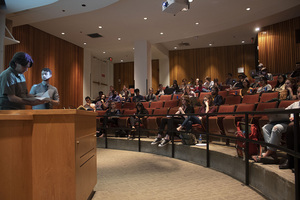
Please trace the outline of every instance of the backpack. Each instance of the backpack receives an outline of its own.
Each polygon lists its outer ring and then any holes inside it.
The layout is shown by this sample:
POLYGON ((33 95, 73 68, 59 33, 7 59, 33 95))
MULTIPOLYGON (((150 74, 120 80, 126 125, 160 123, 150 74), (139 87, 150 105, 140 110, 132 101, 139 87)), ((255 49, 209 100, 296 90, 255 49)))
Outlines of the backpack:
MULTIPOLYGON (((256 125, 254 124, 248 124, 248 127, 249 139, 257 141, 258 139, 258 129, 256 125)), ((245 142, 243 141, 236 140, 236 148, 238 157, 244 157, 245 142)), ((245 138, 245 129, 246 127, 245 123, 241 122, 238 122, 237 125, 237 130, 236 135, 237 139, 238 137, 245 138)), ((259 151, 258 145, 250 142, 249 145, 249 156, 253 155, 257 155, 259 151)))
POLYGON ((197 142, 197 140, 194 134, 192 133, 182 133, 181 132, 180 137, 182 141, 182 144, 185 145, 195 145, 197 142))

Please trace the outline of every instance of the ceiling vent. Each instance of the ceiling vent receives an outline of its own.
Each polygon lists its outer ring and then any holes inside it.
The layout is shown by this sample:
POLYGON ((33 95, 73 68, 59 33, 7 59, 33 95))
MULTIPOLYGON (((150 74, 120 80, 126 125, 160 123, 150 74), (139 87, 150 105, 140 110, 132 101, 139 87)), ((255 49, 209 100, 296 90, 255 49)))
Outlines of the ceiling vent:
POLYGON ((92 38, 98 38, 103 37, 103 36, 97 33, 90 33, 92 34, 88 34, 86 35, 92 38))
POLYGON ((182 42, 177 45, 182 46, 187 46, 185 47, 190 46, 190 43, 186 42, 182 42))

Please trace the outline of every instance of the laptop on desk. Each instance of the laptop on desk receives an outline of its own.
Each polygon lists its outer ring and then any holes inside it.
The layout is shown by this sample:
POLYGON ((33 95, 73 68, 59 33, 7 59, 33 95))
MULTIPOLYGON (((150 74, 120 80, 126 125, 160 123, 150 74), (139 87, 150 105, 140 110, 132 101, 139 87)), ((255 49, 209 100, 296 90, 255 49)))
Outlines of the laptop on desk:
MULTIPOLYGON (((289 121, 290 114, 286 113, 271 113, 267 114, 267 115, 270 123, 281 122, 289 122, 290 120, 289 121)), ((264 111, 271 111, 269 112, 276 111, 285 111, 285 108, 273 108, 269 109, 265 109, 264 111)))

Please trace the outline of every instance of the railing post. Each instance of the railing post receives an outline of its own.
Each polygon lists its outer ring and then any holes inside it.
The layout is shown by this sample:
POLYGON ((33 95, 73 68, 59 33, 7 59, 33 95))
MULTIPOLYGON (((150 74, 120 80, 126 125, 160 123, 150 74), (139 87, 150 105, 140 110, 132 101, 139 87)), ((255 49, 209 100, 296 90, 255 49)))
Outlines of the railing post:
POLYGON ((140 128, 141 120, 139 120, 138 123, 138 151, 141 152, 141 143, 140 138, 141 134, 140 133, 140 128))
MULTIPOLYGON (((246 140, 244 152, 245 154, 245 185, 249 185, 249 142, 247 141, 246 140)), ((249 119, 248 121, 248 115, 249 114, 245 113, 245 139, 248 140, 249 138, 248 123, 249 119)))
POLYGON ((210 116, 206 115, 206 166, 209 167, 210 167, 210 158, 209 143, 209 138, 210 140, 209 133, 209 117, 210 116))
POLYGON ((103 132, 105 140, 105 148, 108 148, 107 131, 106 125, 108 120, 108 116, 106 115, 104 115, 104 123, 103 124, 104 128, 104 132, 103 132))
POLYGON ((172 149, 172 158, 176 157, 175 156, 175 151, 174 136, 173 126, 174 122, 174 116, 172 116, 171 120, 171 124, 170 125, 172 126, 167 128, 170 130, 171 130, 171 135, 172 149))
MULTIPOLYGON (((296 200, 300 200, 300 191, 299 186, 300 188, 299 181, 300 175, 299 171, 300 159, 296 157, 294 157, 295 176, 295 198, 296 200)), ((299 113, 294 113, 294 146, 295 152, 300 152, 299 142, 299 138, 300 140, 298 133, 299 135, 299 113)))

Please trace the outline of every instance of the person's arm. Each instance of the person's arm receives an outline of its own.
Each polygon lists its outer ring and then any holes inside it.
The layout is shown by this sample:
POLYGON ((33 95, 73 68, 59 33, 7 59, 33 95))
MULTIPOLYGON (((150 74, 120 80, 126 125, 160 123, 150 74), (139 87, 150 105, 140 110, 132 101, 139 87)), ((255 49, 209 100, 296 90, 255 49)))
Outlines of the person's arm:
POLYGON ((53 95, 53 99, 51 99, 50 103, 53 105, 59 105, 59 95, 57 89, 55 89, 55 91, 53 95))
POLYGON ((48 103, 48 101, 43 100, 39 100, 37 99, 33 101, 31 101, 25 100, 15 95, 7 95, 7 96, 9 100, 9 101, 19 104, 25 105, 29 105, 33 106, 41 104, 48 103))

